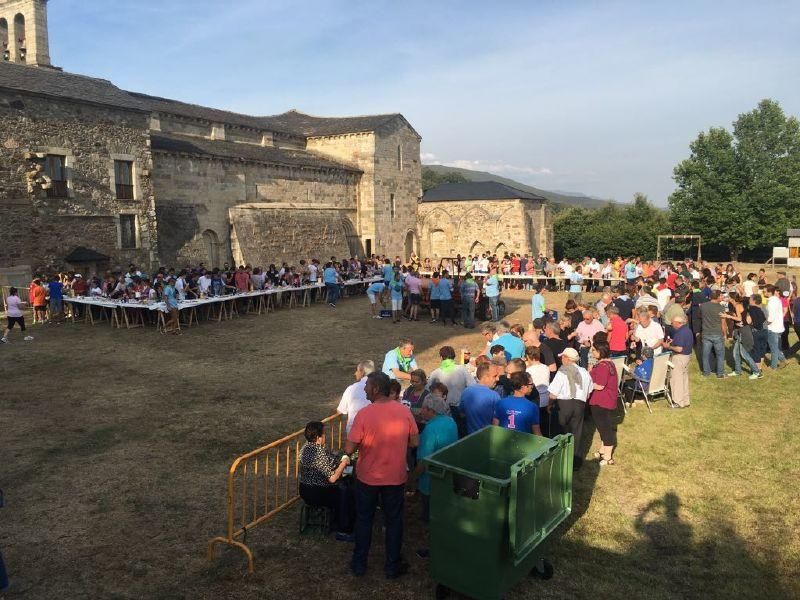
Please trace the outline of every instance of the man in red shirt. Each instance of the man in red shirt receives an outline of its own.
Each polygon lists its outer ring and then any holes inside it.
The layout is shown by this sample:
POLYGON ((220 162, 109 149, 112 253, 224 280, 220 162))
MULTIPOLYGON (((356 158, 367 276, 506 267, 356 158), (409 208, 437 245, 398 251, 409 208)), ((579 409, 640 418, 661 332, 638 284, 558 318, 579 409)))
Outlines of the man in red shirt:
POLYGON ((408 566, 401 561, 403 526, 404 491, 407 480, 407 452, 409 447, 416 448, 419 443, 418 429, 411 412, 407 407, 389 398, 390 378, 382 372, 375 372, 366 377, 365 394, 372 404, 361 409, 356 416, 346 442, 345 452, 350 455, 358 448, 359 454, 356 469, 355 503, 356 507, 355 544, 351 565, 353 575, 362 576, 366 571, 375 511, 380 499, 385 519, 385 545, 386 549, 385 572, 387 579, 394 579, 406 573, 408 566))

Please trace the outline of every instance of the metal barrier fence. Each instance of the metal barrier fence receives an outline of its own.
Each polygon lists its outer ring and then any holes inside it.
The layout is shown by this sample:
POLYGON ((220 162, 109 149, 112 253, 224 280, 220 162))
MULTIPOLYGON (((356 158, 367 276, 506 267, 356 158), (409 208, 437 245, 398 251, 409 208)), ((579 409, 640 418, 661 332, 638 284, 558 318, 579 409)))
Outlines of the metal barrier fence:
MULTIPOLYGON (((276 441, 240 456, 234 460, 229 470, 227 481, 227 535, 213 538, 208 543, 207 555, 209 562, 214 560, 215 544, 222 543, 238 548, 244 552, 248 561, 248 572, 254 572, 253 554, 245 542, 248 532, 295 503, 299 498, 298 488, 300 452, 305 443, 304 430, 300 430, 276 441)), ((321 421, 325 424, 326 445, 333 451, 342 450, 345 439, 346 415, 334 414, 321 421)))

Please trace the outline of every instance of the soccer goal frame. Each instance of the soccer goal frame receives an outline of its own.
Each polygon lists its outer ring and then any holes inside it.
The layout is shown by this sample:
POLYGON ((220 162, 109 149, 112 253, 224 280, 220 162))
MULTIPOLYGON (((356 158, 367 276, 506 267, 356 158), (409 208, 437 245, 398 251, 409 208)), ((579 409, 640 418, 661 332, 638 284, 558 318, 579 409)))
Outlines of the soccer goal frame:
POLYGON ((661 248, 662 240, 697 240, 697 256, 696 260, 700 263, 702 256, 702 236, 698 235, 681 235, 666 234, 662 235, 657 235, 657 242, 656 261, 661 262, 661 248))

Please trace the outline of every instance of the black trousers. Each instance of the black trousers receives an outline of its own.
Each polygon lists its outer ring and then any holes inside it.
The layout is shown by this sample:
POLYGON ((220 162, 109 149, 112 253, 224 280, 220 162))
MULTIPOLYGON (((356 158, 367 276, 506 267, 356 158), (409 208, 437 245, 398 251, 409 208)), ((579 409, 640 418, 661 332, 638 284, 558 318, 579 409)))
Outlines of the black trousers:
POLYGON ((572 433, 574 437, 574 455, 579 457, 582 428, 584 418, 585 402, 579 400, 571 399, 565 400, 559 399, 557 402, 559 410, 559 423, 562 429, 566 433, 572 433))
POLYGON ((300 497, 310 506, 330 508, 333 512, 334 521, 331 525, 336 532, 352 533, 355 514, 354 507, 352 485, 348 485, 343 479, 335 484, 323 486, 299 484, 300 497))
POLYGON ((617 441, 612 419, 614 411, 594 405, 590 407, 592 416, 604 446, 616 446, 617 441))
POLYGON ((454 310, 453 299, 447 300, 440 300, 440 319, 445 326, 447 320, 450 319, 452 323, 456 323, 454 315, 454 310))

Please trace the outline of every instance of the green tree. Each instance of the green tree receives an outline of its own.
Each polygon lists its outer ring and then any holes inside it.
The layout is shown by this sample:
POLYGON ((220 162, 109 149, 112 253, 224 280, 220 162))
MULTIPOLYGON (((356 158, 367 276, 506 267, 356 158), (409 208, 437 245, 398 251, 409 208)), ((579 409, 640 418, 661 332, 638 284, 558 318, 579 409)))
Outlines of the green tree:
POLYGON ((439 173, 429 168, 423 167, 422 172, 422 189, 425 191, 443 183, 465 183, 469 181, 464 175, 456 171, 439 173))
POLYGON ((732 134, 723 128, 712 128, 707 132, 702 132, 690 146, 690 156, 675 167, 673 176, 677 187, 669 199, 672 229, 675 233, 703 235, 704 243, 728 248, 732 259, 736 261, 742 250, 773 245, 782 240, 786 229, 797 222, 800 205, 800 126, 794 117, 787 118, 776 101, 764 100, 753 111, 740 115, 734 125, 732 134))

